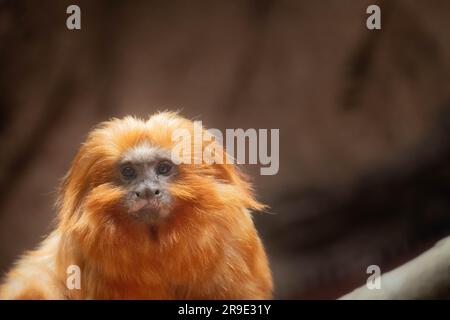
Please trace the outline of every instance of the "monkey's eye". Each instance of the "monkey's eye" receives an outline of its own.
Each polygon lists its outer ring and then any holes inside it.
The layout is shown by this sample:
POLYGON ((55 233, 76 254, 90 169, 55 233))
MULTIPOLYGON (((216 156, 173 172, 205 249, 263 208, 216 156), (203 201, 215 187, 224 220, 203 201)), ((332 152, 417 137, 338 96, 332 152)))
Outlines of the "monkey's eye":
POLYGON ((121 169, 121 173, 124 178, 129 180, 135 178, 136 176, 136 172, 134 168, 130 166, 126 166, 121 169))
POLYGON ((173 166, 171 162, 164 160, 166 161, 162 161, 157 165, 156 169, 156 173, 159 175, 168 175, 170 172, 173 166))

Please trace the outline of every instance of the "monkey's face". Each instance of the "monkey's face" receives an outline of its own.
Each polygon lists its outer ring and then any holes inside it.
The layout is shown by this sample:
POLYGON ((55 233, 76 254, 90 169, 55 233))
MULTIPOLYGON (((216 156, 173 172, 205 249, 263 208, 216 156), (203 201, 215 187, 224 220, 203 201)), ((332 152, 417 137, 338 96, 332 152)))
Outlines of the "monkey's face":
MULTIPOLYGON (((105 122, 91 132, 76 157, 62 187, 59 201, 63 218, 87 218, 89 224, 95 224, 99 226, 108 226, 117 222, 132 222, 156 224, 167 222, 164 226, 178 226, 192 225, 203 219, 219 219, 225 207, 229 206, 259 209, 263 207, 253 198, 249 185, 243 180, 241 175, 232 164, 217 164, 171 161, 173 151, 177 145, 173 140, 174 132, 180 128, 193 133, 193 122, 173 114, 163 113, 156 115, 145 121, 129 117, 105 122)), ((198 156, 192 147, 191 159, 198 156)))
POLYGON ((173 206, 173 196, 170 190, 170 183, 177 179, 178 168, 170 159, 170 155, 167 151, 151 145, 147 143, 142 144, 132 148, 125 152, 119 161, 117 168, 118 182, 125 191, 123 202, 128 213, 135 219, 152 223, 156 223, 165 219, 169 216, 173 206))

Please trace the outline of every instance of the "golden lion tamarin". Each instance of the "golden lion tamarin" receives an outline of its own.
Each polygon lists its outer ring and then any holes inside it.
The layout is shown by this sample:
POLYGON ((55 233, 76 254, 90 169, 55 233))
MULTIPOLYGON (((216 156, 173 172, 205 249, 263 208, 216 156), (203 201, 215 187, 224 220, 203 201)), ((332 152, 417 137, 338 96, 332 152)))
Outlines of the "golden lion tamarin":
POLYGON ((43 242, 38 249, 25 254, 8 274, 0 290, 0 297, 4 299, 266 299, 272 296, 272 279, 265 251, 252 221, 249 210, 259 210, 264 207, 254 199, 250 186, 234 165, 200 162, 175 164, 171 159, 172 133, 178 129, 193 130, 193 122, 172 113, 155 114, 146 121, 128 117, 103 123, 91 132, 76 156, 61 186, 57 203, 58 217, 56 228, 43 242), (68 266, 78 266, 81 273, 80 288, 69 288, 66 284, 68 266))

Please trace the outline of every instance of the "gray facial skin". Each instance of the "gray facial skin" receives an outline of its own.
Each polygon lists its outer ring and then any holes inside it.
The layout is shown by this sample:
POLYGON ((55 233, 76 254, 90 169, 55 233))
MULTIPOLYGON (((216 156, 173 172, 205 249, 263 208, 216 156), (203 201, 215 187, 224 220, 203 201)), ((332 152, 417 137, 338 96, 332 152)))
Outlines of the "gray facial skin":
POLYGON ((170 215, 172 204, 172 197, 168 188, 168 183, 176 178, 178 171, 176 165, 171 162, 170 157, 170 153, 164 150, 145 144, 133 148, 126 152, 124 156, 119 163, 118 168, 121 183, 127 191, 124 201, 126 207, 130 215, 137 220, 153 224, 163 221, 170 215))

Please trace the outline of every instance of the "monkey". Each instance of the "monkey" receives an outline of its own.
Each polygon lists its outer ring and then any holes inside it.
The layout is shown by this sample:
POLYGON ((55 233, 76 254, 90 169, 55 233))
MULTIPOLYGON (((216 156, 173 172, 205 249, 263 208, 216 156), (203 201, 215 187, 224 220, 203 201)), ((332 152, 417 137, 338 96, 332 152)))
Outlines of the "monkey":
MULTIPOLYGON (((252 219, 252 212, 262 211, 266 207, 255 199, 253 188, 246 175, 234 164, 191 161, 178 163, 174 159, 171 151, 174 147, 173 134, 178 128, 192 132, 194 123, 174 112, 158 112, 145 120, 130 116, 120 119, 114 118, 95 126, 81 146, 59 188, 55 228, 37 248, 24 254, 6 275, 0 289, 0 299, 271 299, 273 292, 272 274, 266 252, 252 219), (68 285, 68 269, 71 265, 80 269, 79 289, 68 285)), ((226 150, 218 145, 217 149, 224 157, 226 150)), ((192 152, 191 160, 198 156, 192 152)))

